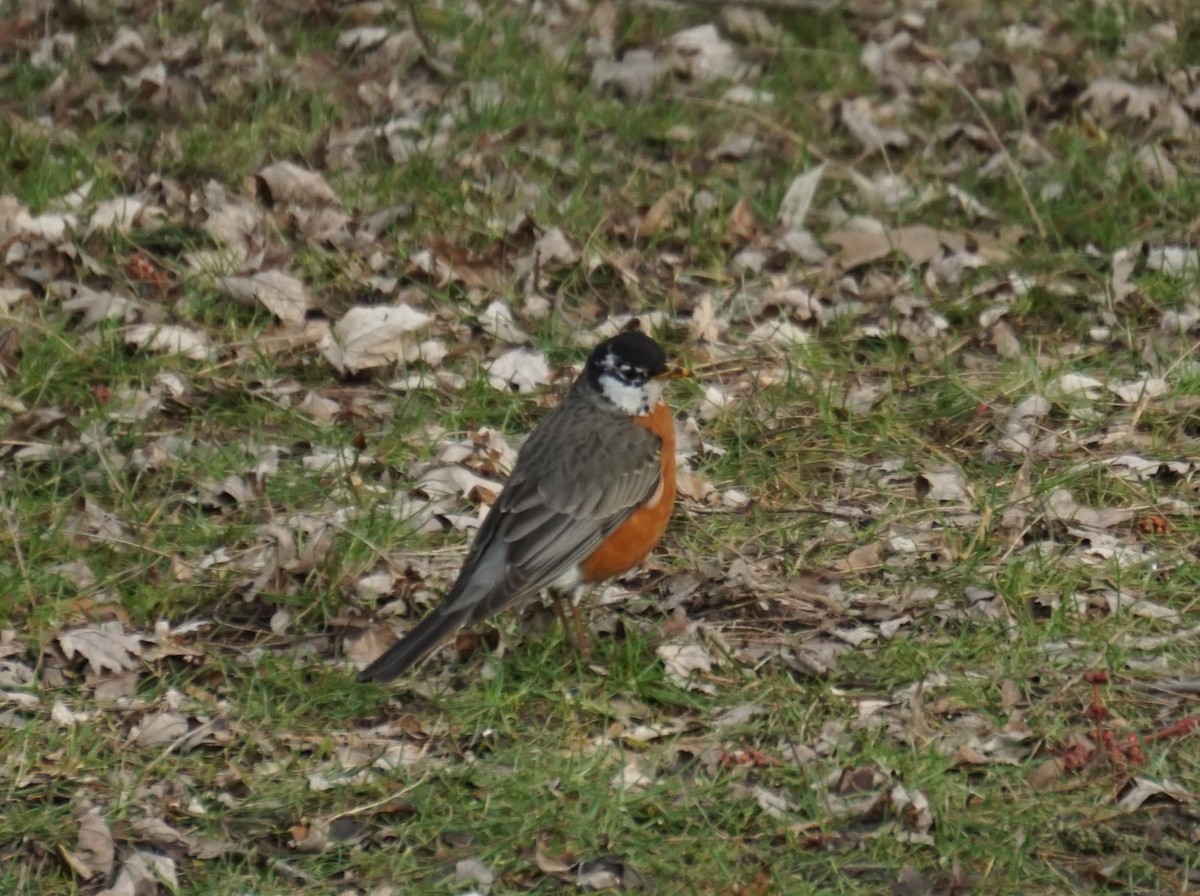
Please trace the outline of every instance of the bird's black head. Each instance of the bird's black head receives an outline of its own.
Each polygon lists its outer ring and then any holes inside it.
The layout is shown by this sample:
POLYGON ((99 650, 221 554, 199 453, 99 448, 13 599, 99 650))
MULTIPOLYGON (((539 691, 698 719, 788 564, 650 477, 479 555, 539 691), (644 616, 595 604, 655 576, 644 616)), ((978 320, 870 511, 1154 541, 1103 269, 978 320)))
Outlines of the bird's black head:
POLYGON ((632 330, 623 332, 600 343, 593 349, 588 359, 585 374, 593 387, 600 391, 601 377, 610 376, 625 385, 636 387, 644 386, 649 380, 661 377, 668 372, 667 357, 661 346, 650 337, 639 331, 632 330))

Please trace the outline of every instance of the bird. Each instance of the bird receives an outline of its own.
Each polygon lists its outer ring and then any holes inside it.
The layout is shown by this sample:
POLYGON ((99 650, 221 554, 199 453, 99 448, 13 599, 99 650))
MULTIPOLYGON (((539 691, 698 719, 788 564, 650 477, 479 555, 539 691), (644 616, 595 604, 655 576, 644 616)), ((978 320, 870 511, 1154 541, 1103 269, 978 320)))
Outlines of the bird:
POLYGON ((455 631, 490 617, 519 601, 548 589, 558 595, 610 579, 638 565, 659 542, 666 529, 675 503, 675 437, 673 413, 662 395, 667 380, 690 375, 684 368, 669 366, 666 353, 656 341, 639 330, 627 330, 596 344, 564 400, 542 420, 521 446, 509 480, 481 523, 459 574, 444 600, 408 633, 360 672, 357 681, 387 683, 402 675, 427 658, 455 631))

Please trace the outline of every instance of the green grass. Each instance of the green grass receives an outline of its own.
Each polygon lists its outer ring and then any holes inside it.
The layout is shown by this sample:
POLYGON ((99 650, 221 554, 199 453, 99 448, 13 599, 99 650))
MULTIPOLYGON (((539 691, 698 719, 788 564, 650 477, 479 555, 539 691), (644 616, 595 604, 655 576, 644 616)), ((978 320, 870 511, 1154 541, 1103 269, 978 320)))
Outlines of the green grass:
MULTIPOLYGON (((122 234, 76 231, 69 250, 0 239, 0 286, 29 289, 0 319, 0 882, 1 892, 90 894, 114 879, 83 880, 63 857, 79 847, 78 811, 97 805, 116 842, 116 871, 140 848, 172 859, 178 894, 464 892, 455 863, 476 858, 495 872, 492 894, 579 890, 555 865, 606 860, 665 893, 1093 892, 1180 893, 1197 887, 1194 804, 1160 796, 1128 811, 1118 803, 1137 775, 1200 791, 1195 733, 1142 742, 1140 764, 1107 757, 1048 776, 1046 764, 1095 734, 1089 672, 1109 674, 1099 693, 1113 738, 1151 734, 1197 713, 1195 698, 1160 685, 1194 676, 1197 615, 1192 473, 1125 481, 1097 461, 1129 453, 1170 462, 1194 458, 1196 373, 1191 343, 1162 332, 1162 314, 1194 308, 1196 279, 1135 268, 1136 293, 1109 309, 1113 252, 1135 244, 1192 246, 1198 205, 1195 146, 1128 120, 1104 123, 1076 99, 1096 76, 1175 84, 1199 32, 1187 8, 1170 9, 1179 40, 1131 71, 1126 40, 1157 23, 1141 5, 1073 2, 1053 10, 1015 1, 933 14, 913 35, 939 59, 968 37, 981 44, 954 84, 915 83, 911 105, 871 78, 861 55, 884 26, 845 10, 766 14, 778 33, 734 42, 774 100, 751 108, 724 99, 727 84, 671 80, 642 102, 589 88, 596 24, 517 3, 413 9, 442 66, 341 51, 337 37, 372 10, 288 12, 260 3, 240 12, 188 3, 73 22, 64 86, 30 60, 35 41, 65 24, 41 20, 0 55, 0 190, 40 215, 91 180, 80 221, 102 200, 134 193, 171 196, 163 226, 122 234), (704 422, 696 470, 719 490, 745 490, 750 508, 686 501, 653 561, 625 581, 636 598, 586 612, 604 631, 582 659, 543 610, 507 613, 476 629, 498 653, 445 651, 392 688, 356 685, 347 657, 376 609, 356 590, 367 573, 389 573, 412 621, 447 589, 468 537, 395 507, 443 445, 490 427, 514 444, 539 421, 585 350, 574 339, 612 314, 665 311, 664 340, 701 374, 671 388, 676 405, 693 417, 709 384, 736 396, 728 412, 704 422), (246 268, 280 267, 304 279, 331 323, 352 305, 394 302, 387 279, 429 312, 465 389, 398 392, 399 369, 338 377, 313 344, 273 352, 271 314, 239 303, 189 265, 189 253, 219 248, 206 228, 208 184, 250 200, 256 170, 282 159, 322 173, 356 227, 382 208, 399 210, 375 243, 310 244, 289 208, 265 209, 246 268), (808 223, 817 239, 841 226, 837 211, 986 237, 1021 228, 1009 259, 944 280, 899 255, 850 271, 771 256, 765 274, 739 273, 730 263, 748 245, 773 255, 778 206, 793 177, 830 160, 808 223), (106 290, 141 302, 140 315, 204 332, 216 350, 203 362, 151 353, 126 342, 127 321, 86 328, 48 282, 106 290), (513 396, 488 387, 482 366, 504 347, 479 326, 483 308, 501 297, 562 379, 547 393, 513 396), (132 91, 92 60, 123 24, 193 47, 168 66, 186 103, 132 91), (126 676, 96 676, 57 646, 64 632, 118 621, 129 634, 160 634, 126 676), (857 96, 897 108, 913 146, 865 156, 836 109, 857 96), (672 681, 659 655, 677 605, 718 663, 696 691, 672 681), (778 289, 803 288, 844 317, 796 321, 813 340, 787 350, 746 343, 757 324, 789 315, 778 289), (1130 381, 1148 372, 1167 379, 1170 392, 1140 404, 1053 394, 1063 373, 1130 381), (1011 408, 1033 394, 1052 401, 1031 432, 1058 442, 1030 459, 995 448, 1011 408), (1088 540, 1045 508, 1056 489, 1095 509, 1133 508, 1136 517, 1088 540), (563 228, 583 260, 518 281, 513 265, 549 227, 563 228), (496 287, 424 276, 410 262, 428 248, 495 271, 496 287), (849 171, 902 177, 914 194, 891 210, 866 205, 849 171), (706 292, 727 328, 716 353, 690 341, 688 317, 706 292), (392 158, 382 129, 411 113, 414 137, 443 142, 407 160, 392 158), (197 742, 150 742, 140 735, 161 711, 179 714, 197 742), (1022 351, 1001 358, 980 319, 1002 305, 1022 351), (1177 611, 1174 621, 1105 610, 1106 590, 1177 611), (943 503, 922 493, 919 476, 950 470, 960 475, 965 495, 943 503), (994 130, 1019 167, 1019 182, 988 145, 947 130, 957 124, 994 130), (1169 152, 1180 177, 1163 185, 1137 161, 1147 144, 1169 152), (641 216, 674 190, 686 197, 661 231, 640 233, 641 216), (1024 22, 1045 28, 1043 47, 1006 49, 1001 29, 1024 22), (1045 87, 1023 102, 1012 89, 1015 64, 1041 71, 1045 87), (896 786, 927 799, 932 827, 891 803, 896 786), (731 136, 753 133, 757 142, 741 160, 715 154, 731 136), (979 220, 943 189, 957 185, 995 213, 979 220), (191 842, 138 833, 144 818, 163 820, 191 842), (757 237, 730 228, 740 200, 750 204, 757 237), (308 391, 338 404, 331 420, 300 404, 308 391), (1026 166, 1017 137, 1023 130, 1049 157, 1026 166), (521 314, 531 290, 551 303, 545 318, 521 314), (307 457, 341 451, 345 464, 314 471, 307 457), (145 416, 128 412, 137 393, 162 394, 145 416), (345 154, 330 147, 358 127, 367 135, 345 154), (627 765, 645 776, 637 787, 613 783, 627 765), (933 342, 920 335, 933 314, 947 325, 933 342), (233 77, 219 74, 220 53, 237 53, 233 77), (1015 530, 999 522, 1016 505, 1027 513, 1015 530), (143 257, 165 280, 138 276, 143 257)), ((712 11, 618 6, 613 31, 616 50, 652 49, 712 11)), ((400 6, 372 22, 401 32, 411 10, 400 6)))

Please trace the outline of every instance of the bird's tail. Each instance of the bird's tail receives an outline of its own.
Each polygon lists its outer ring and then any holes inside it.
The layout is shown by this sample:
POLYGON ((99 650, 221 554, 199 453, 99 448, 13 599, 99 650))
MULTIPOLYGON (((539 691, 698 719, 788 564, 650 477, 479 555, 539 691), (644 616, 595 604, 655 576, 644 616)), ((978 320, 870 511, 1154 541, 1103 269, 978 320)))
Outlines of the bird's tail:
POLYGON ((398 677, 423 660, 435 650, 448 635, 464 624, 466 614, 459 612, 444 612, 436 610, 427 616, 401 640, 386 651, 358 674, 356 681, 386 683, 398 677))

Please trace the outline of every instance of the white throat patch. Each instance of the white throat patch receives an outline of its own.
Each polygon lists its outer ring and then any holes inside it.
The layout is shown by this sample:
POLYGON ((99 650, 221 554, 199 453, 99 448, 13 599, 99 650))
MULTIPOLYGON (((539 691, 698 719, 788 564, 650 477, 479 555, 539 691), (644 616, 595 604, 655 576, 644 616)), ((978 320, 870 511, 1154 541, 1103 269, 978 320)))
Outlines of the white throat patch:
POLYGON ((599 382, 601 392, 607 400, 622 412, 631 416, 647 415, 660 401, 664 385, 661 381, 651 379, 643 385, 635 385, 624 382, 614 373, 605 372, 600 375, 599 382))

